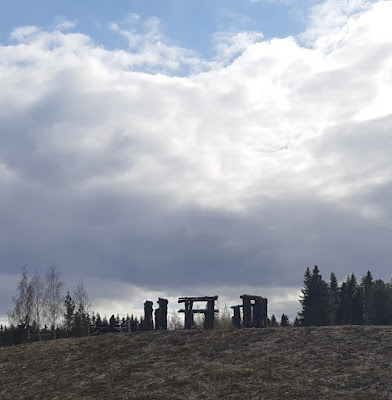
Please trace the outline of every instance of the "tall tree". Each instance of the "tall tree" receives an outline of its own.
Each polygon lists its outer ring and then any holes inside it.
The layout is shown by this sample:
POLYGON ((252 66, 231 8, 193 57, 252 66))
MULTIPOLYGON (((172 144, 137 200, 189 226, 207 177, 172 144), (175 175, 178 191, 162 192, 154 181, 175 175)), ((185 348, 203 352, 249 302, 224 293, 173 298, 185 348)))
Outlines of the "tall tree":
POLYGON ((286 327, 290 325, 289 319, 287 315, 283 313, 281 317, 281 319, 280 326, 282 327, 286 327))
POLYGON ((90 316, 89 316, 91 304, 89 298, 89 297, 83 282, 80 282, 77 286, 74 292, 74 296, 76 309, 75 316, 75 330, 76 336, 84 336, 89 335, 90 331, 90 316))
POLYGON ((53 265, 48 268, 46 276, 46 310, 48 319, 53 330, 53 338, 56 339, 56 325, 60 316, 61 316, 62 312, 63 299, 62 290, 64 284, 61 278, 61 273, 55 268, 57 267, 53 265))
POLYGON ((343 324, 363 324, 363 305, 362 288, 358 284, 355 275, 353 274, 349 275, 344 283, 343 281, 340 291, 340 322, 343 324))
POLYGON ((299 314, 301 325, 305 326, 314 325, 327 325, 329 322, 329 291, 328 284, 323 280, 318 267, 314 266, 312 273, 308 267, 305 273, 302 293, 300 301, 302 306, 302 310, 299 314))
POLYGON ((36 272, 31 281, 32 288, 33 294, 33 311, 32 315, 36 325, 39 342, 41 339, 41 328, 42 320, 45 310, 45 283, 42 277, 36 272))
POLYGON ((373 282, 371 292, 370 302, 369 307, 369 324, 374 325, 392 325, 392 287, 391 283, 386 283, 380 279, 378 279, 373 282))
POLYGON ((278 327, 279 325, 279 323, 278 323, 276 318, 274 314, 271 316, 270 325, 272 327, 278 327))
POLYGON ((65 328, 67 335, 72 335, 72 332, 74 328, 75 320, 75 303, 71 296, 69 291, 67 291, 67 292, 64 303, 64 320, 65 328))
POLYGON ((368 271, 366 275, 362 278, 361 283, 363 295, 364 311, 364 324, 368 325, 369 323, 369 316, 371 304, 371 300, 373 284, 373 277, 370 271, 368 271))
POLYGON ((27 269, 28 268, 24 267, 22 273, 20 280, 17 287, 17 296, 13 298, 14 307, 12 311, 8 315, 11 322, 14 322, 24 330, 27 334, 27 340, 30 340, 30 334, 33 312, 33 288, 31 282, 29 281, 27 269))
POLYGON ((334 325, 338 323, 339 300, 339 287, 337 279, 335 273, 332 272, 330 275, 329 292, 329 324, 334 325))

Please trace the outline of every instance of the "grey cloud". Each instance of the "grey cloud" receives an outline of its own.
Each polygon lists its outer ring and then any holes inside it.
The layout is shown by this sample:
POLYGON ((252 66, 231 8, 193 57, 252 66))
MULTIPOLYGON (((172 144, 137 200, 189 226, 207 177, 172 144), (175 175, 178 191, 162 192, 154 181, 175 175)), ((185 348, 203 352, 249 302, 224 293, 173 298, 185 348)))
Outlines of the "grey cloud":
MULTIPOLYGON (((390 131, 392 120, 378 105, 391 93, 382 78, 389 59, 380 49, 385 49, 385 39, 371 41, 367 48, 376 58, 371 79, 361 82, 370 67, 361 54, 349 47, 356 57, 351 66, 342 62, 341 52, 331 53, 327 68, 320 61, 324 56, 316 51, 302 48, 291 38, 247 45, 246 50, 229 66, 186 78, 130 72, 126 61, 117 63, 119 52, 107 52, 81 40, 75 57, 75 42, 65 34, 58 49, 48 48, 35 55, 35 64, 17 69, 1 64, 9 77, 0 96, 3 106, 10 97, 10 107, 0 110, 0 266, 3 273, 13 274, 24 264, 43 271, 49 264, 56 264, 71 281, 81 276, 135 285, 152 291, 203 288, 214 293, 216 287, 301 287, 304 269, 317 263, 325 275, 334 270, 340 278, 353 271, 359 278, 370 268, 378 278, 389 279, 391 254, 390 243, 391 192, 390 131), (14 92, 21 89, 19 76, 23 77, 25 96, 18 98, 14 92), (70 56, 64 64, 59 63, 58 53, 70 56), (356 77, 356 86, 349 84, 351 75, 356 77)), ((7 51, 18 53, 18 46, 7 51)))

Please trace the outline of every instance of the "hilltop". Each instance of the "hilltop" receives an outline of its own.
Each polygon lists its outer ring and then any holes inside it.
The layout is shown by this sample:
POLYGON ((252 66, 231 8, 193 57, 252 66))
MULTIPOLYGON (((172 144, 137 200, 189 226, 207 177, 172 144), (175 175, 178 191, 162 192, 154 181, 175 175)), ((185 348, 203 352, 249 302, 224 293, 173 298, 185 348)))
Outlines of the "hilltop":
POLYGON ((126 334, 110 334, 99 336, 34 343, 0 349, 0 396, 1 400, 36 399, 213 399, 345 399, 368 400, 370 395, 379 399, 392 399, 392 327, 345 326, 341 327, 278 328, 236 330, 145 332, 126 334))

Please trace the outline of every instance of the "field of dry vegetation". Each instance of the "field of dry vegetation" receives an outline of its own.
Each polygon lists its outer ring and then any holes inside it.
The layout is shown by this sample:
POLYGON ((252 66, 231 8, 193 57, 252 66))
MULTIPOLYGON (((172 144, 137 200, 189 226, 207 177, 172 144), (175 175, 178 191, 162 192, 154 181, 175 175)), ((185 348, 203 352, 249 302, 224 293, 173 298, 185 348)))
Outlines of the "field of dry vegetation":
POLYGON ((378 400, 392 398, 392 327, 352 327, 275 328, 238 330, 146 332, 126 334, 111 334, 88 338, 70 339, 28 344, 0 349, 0 399, 60 399, 226 399, 343 399, 368 400, 370 396, 378 400))

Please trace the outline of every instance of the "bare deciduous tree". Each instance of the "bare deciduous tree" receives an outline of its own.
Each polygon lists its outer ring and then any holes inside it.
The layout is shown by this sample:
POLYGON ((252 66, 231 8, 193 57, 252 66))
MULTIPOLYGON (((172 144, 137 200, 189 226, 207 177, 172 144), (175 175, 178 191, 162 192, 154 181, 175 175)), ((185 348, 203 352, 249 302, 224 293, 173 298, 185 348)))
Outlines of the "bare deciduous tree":
POLYGON ((27 330, 27 339, 30 340, 30 329, 32 320, 33 308, 33 288, 31 282, 29 282, 27 269, 28 268, 24 267, 22 273, 21 278, 18 284, 17 289, 18 293, 17 297, 13 298, 14 305, 14 309, 8 315, 10 321, 22 326, 23 329, 27 330))
POLYGON ((79 336, 89 335, 90 331, 90 316, 89 316, 91 305, 88 295, 83 282, 80 282, 77 286, 74 292, 74 298, 76 310, 75 319, 75 325, 76 335, 79 336))
POLYGON ((55 265, 49 267, 46 276, 46 288, 45 292, 46 308, 46 314, 53 329, 53 338, 56 339, 56 325, 58 318, 62 315, 63 307, 63 300, 62 289, 64 284, 61 278, 60 272, 57 270, 55 265))
POLYGON ((87 291, 83 282, 80 282, 77 286, 74 292, 74 299, 76 308, 79 309, 84 310, 84 312, 88 314, 90 311, 91 305, 87 291))
POLYGON ((45 282, 41 276, 37 272, 33 277, 31 281, 32 290, 33 294, 32 315, 33 320, 36 322, 38 334, 38 340, 41 340, 41 328, 42 320, 45 310, 45 282))

